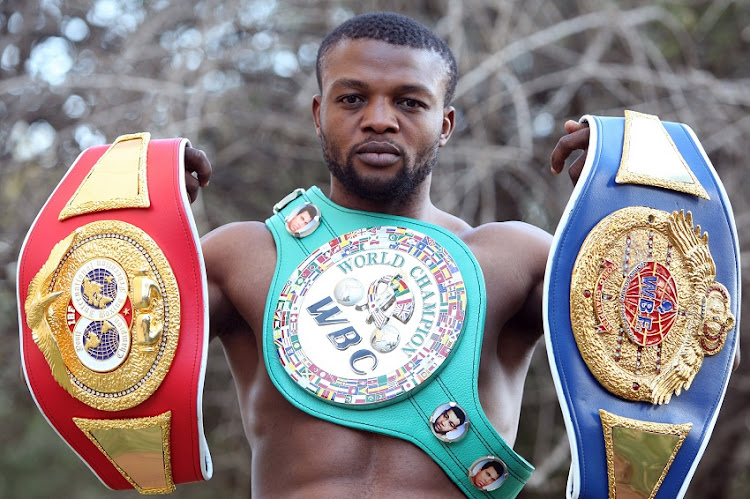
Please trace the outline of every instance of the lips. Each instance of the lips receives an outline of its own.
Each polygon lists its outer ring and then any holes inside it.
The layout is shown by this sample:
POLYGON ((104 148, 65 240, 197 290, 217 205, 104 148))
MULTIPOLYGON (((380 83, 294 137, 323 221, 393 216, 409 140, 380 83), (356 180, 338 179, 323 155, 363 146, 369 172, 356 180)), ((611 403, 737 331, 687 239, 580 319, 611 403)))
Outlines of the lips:
POLYGON ((382 142, 372 141, 359 146, 355 151, 358 158, 365 164, 377 167, 385 167, 390 166, 398 161, 401 155, 400 150, 392 144, 387 142, 382 142))

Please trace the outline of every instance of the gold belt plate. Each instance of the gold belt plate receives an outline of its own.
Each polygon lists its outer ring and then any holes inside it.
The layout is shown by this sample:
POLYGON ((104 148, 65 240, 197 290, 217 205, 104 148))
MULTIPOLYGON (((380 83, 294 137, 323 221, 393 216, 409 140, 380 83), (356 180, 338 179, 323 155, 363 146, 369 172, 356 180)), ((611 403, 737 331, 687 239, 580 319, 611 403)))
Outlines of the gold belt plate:
POLYGON ((169 263, 155 241, 139 228, 121 221, 105 220, 91 223, 78 228, 54 247, 48 259, 30 284, 25 306, 28 325, 32 329, 34 340, 44 355, 57 382, 77 399, 96 409, 111 411, 123 410, 136 406, 151 396, 166 376, 176 351, 180 321, 180 303, 177 283, 169 263))
POLYGON ((700 226, 694 227, 691 213, 677 212, 670 213, 646 207, 628 207, 612 213, 599 222, 586 237, 576 260, 572 274, 570 303, 572 328, 579 350, 589 369, 603 387, 612 393, 627 400, 664 404, 690 386, 701 366, 705 355, 714 355, 722 350, 727 335, 734 327, 735 319, 731 312, 729 294, 724 285, 715 281, 716 270, 708 245, 708 233, 701 233, 700 226))

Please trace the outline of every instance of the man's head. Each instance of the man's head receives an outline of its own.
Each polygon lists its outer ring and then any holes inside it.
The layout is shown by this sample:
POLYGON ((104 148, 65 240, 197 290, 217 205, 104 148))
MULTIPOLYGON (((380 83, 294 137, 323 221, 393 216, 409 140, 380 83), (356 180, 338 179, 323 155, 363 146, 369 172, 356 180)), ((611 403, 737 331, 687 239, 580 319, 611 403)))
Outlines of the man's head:
POLYGON ((505 471, 500 463, 492 460, 486 462, 479 471, 473 476, 471 478, 473 484, 480 489, 484 489, 504 475, 505 471))
POLYGON ((412 48, 430 50, 439 55, 443 62, 443 69, 445 76, 443 102, 444 107, 449 106, 453 98, 457 82, 457 66, 455 58, 448 44, 425 26, 410 18, 397 13, 387 12, 374 12, 357 16, 346 21, 329 33, 322 42, 319 48, 316 64, 316 74, 319 87, 322 89, 322 75, 325 70, 326 56, 331 48, 343 40, 372 39, 399 46, 407 46, 412 48))
POLYGON ((436 433, 444 435, 451 431, 452 431, 464 424, 466 418, 464 412, 451 407, 442 412, 435 420, 433 423, 433 428, 436 433))
POLYGON ((429 177, 436 162, 438 149, 447 142, 454 128, 456 111, 446 103, 453 91, 455 72, 451 70, 452 78, 448 77, 446 58, 450 52, 443 42, 422 25, 397 14, 377 13, 357 17, 340 25, 323 43, 319 52, 318 74, 321 90, 313 99, 313 115, 317 132, 322 142, 324 159, 332 175, 332 196, 354 200, 353 206, 373 210, 419 202, 419 193, 429 195, 429 177))

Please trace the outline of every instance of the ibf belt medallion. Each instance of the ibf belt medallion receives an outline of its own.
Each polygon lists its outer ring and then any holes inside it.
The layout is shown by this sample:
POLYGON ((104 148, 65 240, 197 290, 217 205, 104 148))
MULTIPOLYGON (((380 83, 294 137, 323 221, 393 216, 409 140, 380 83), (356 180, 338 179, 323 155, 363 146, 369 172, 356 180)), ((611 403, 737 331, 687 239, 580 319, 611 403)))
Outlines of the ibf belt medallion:
POLYGON ((25 305, 28 325, 33 331, 33 339, 44 355, 56 381, 74 397, 96 409, 111 411, 128 409, 144 401, 156 390, 166 375, 175 353, 178 338, 180 309, 177 283, 168 262, 155 242, 142 230, 125 222, 106 220, 91 223, 77 229, 54 247, 47 261, 31 282, 25 305))
POLYGON ((330 241, 313 252, 295 270, 282 290, 273 318, 274 340, 278 355, 287 374, 299 385, 311 393, 328 401, 350 405, 365 405, 391 400, 417 387, 440 369, 459 339, 464 320, 467 300, 463 278, 452 256, 435 240, 414 230, 397 227, 376 227, 351 232, 330 241))
POLYGON ((708 235, 693 225, 692 214, 680 212, 671 213, 644 207, 631 207, 616 211, 599 222, 586 237, 576 260, 571 279, 571 321, 578 348, 590 371, 608 391, 625 399, 663 404, 689 387, 701 367, 705 355, 713 355, 721 351, 729 331, 733 330, 735 320, 730 310, 730 297, 725 286, 715 281, 716 269, 708 247, 708 235))

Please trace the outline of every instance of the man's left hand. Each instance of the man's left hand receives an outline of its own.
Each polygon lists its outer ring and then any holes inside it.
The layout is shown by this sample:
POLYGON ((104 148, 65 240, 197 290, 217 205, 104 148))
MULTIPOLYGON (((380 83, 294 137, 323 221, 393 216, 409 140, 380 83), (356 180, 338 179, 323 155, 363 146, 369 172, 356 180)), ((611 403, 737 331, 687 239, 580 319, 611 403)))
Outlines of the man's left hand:
POLYGON ((574 186, 579 178, 586 159, 589 140, 590 130, 587 123, 580 123, 569 119, 564 125, 567 134, 560 138, 552 153, 550 161, 551 169, 554 174, 558 174, 562 172, 566 161, 575 150, 582 150, 583 152, 571 165, 568 171, 574 186))

